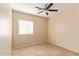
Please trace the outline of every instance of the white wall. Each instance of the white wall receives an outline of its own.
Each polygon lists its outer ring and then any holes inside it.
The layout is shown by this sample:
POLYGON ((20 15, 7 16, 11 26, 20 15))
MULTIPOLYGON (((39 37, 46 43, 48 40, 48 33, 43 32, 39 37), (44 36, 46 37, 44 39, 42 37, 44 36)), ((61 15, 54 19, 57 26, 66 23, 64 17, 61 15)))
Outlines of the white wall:
POLYGON ((70 9, 65 9, 65 10, 59 13, 54 15, 49 19, 48 25, 49 29, 48 27, 49 38, 49 42, 50 42, 63 47, 71 50, 79 53, 79 4, 78 4, 76 5, 75 5, 69 8, 70 9))
POLYGON ((13 15, 12 13, 13 17, 13 49, 18 48, 20 48, 26 46, 34 45, 35 44, 47 42, 48 36, 47 32, 48 34, 48 20, 45 18, 39 17, 32 15, 20 12, 16 11, 13 11, 13 15), (32 21, 34 22, 34 33, 30 35, 19 35, 18 30, 18 22, 20 19, 32 21))
POLYGON ((12 33, 12 24, 11 13, 11 9, 9 4, 5 4, 3 3, 1 4, 0 5, 0 55, 11 55, 11 47, 12 33))

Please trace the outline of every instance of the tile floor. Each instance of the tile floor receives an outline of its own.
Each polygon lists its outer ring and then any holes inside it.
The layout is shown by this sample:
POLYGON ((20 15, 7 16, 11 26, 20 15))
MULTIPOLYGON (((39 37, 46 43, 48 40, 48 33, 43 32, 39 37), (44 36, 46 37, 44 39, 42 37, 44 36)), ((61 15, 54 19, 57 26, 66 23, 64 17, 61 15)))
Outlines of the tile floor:
POLYGON ((33 45, 35 46, 26 47, 18 49, 12 51, 12 55, 15 56, 79 56, 79 54, 71 51, 58 46, 53 44, 47 43, 42 43, 44 44, 33 45))

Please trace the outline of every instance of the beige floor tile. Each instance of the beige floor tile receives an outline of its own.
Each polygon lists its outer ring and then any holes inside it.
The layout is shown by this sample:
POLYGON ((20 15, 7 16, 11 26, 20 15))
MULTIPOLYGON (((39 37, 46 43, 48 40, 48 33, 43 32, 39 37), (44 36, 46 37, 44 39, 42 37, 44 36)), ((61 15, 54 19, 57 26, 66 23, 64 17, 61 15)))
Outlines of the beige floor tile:
POLYGON ((44 44, 33 45, 35 46, 26 47, 18 49, 12 51, 12 55, 15 56, 79 56, 79 54, 66 49, 53 44, 47 43, 42 43, 44 44))

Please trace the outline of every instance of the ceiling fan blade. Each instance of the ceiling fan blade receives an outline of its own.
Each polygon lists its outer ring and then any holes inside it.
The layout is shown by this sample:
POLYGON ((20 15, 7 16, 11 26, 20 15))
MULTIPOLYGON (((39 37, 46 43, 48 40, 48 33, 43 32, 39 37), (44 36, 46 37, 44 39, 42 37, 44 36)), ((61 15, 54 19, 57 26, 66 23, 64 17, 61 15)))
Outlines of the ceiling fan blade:
POLYGON ((50 3, 47 7, 46 9, 49 9, 53 4, 54 3, 50 3))
POLYGON ((41 11, 36 14, 39 14, 43 12, 44 11, 41 11))
POLYGON ((45 9, 46 9, 48 4, 45 4, 44 10, 45 9))
POLYGON ((34 7, 41 10, 43 10, 43 8, 38 7, 34 7))
POLYGON ((55 9, 50 9, 47 11, 53 11, 57 12, 59 10, 55 9))

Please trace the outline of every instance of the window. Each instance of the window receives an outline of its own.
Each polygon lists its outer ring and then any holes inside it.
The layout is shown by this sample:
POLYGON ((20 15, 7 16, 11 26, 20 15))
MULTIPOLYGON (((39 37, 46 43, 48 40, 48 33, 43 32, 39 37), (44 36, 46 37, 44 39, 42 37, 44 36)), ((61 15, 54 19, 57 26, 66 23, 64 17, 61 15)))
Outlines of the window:
POLYGON ((33 21, 20 20, 19 21, 19 33, 20 35, 29 34, 33 34, 33 21))

